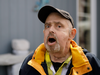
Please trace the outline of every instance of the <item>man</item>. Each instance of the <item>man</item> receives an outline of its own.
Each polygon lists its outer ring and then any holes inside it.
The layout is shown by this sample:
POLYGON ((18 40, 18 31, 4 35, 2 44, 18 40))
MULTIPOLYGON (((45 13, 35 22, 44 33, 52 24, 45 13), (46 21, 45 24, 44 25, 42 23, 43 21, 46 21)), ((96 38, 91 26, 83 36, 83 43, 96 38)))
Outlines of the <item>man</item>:
POLYGON ((63 10, 58 9, 51 6, 45 6, 41 8, 38 14, 38 18, 44 23, 44 31, 43 29, 44 37, 44 43, 39 46, 35 51, 35 52, 31 54, 27 57, 23 63, 19 73, 19 75, 100 75, 100 62, 96 57, 91 54, 85 49, 83 49, 77 45, 73 39, 75 37, 76 33, 76 28, 75 30, 73 20, 69 13, 63 10))

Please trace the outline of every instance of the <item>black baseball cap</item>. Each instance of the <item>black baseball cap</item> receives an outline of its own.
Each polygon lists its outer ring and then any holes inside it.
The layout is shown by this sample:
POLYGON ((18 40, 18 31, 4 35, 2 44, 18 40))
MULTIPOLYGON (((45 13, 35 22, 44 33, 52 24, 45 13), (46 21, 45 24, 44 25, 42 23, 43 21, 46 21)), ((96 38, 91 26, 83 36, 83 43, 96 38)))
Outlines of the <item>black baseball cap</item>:
POLYGON ((54 12, 58 12, 60 14, 65 18, 71 22, 73 28, 74 28, 74 24, 73 20, 71 16, 67 11, 61 10, 52 6, 48 5, 44 6, 40 9, 38 13, 38 17, 41 22, 45 23, 46 18, 48 17, 50 13, 54 12))

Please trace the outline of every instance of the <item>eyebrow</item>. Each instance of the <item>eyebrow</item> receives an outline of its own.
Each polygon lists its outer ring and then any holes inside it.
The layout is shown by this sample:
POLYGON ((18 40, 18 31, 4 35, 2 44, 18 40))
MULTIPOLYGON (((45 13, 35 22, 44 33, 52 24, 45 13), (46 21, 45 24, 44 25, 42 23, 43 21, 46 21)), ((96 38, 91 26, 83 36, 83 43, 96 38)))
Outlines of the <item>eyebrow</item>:
POLYGON ((44 25, 51 24, 49 23, 45 23, 44 25))
POLYGON ((56 22, 54 23, 59 24, 63 25, 64 24, 60 22, 56 22))
POLYGON ((60 22, 54 22, 57 24, 63 24, 60 22))
MULTIPOLYGON (((59 24, 63 25, 63 23, 59 22, 54 22, 52 23, 59 24)), ((47 25, 51 24, 51 22, 47 22, 43 25, 47 25)))

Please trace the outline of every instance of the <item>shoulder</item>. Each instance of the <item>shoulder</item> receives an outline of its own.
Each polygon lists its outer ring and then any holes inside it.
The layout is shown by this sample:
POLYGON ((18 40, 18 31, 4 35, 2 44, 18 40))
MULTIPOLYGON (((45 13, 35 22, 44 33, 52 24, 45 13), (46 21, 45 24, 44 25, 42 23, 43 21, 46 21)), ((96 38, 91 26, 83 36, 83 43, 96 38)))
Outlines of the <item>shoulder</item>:
POLYGON ((88 60, 92 60, 95 56, 96 58, 96 56, 92 54, 86 49, 83 50, 83 51, 86 56, 88 59, 88 60))
POLYGON ((96 73, 100 74, 100 61, 95 55, 90 53, 90 52, 85 49, 83 51, 88 59, 93 69, 93 73, 95 73, 96 75, 96 73))
POLYGON ((100 65, 100 61, 96 56, 85 49, 83 51, 86 56, 90 62, 94 62, 92 61, 99 63, 100 65))
POLYGON ((99 64, 100 64, 100 61, 96 56, 85 49, 83 51, 90 62, 95 63, 95 62, 99 64))
POLYGON ((23 75, 24 73, 24 75, 27 74, 28 71, 31 67, 27 64, 29 60, 31 60, 34 52, 33 52, 27 56, 23 62, 20 69, 19 74, 19 75, 23 75))
MULTIPOLYGON (((19 75, 40 75, 40 73, 34 68, 27 64, 29 60, 31 60, 34 53, 35 52, 32 53, 26 57, 22 64, 21 69, 20 67, 19 75)), ((45 72, 47 73, 47 66, 45 61, 43 62, 42 62, 41 66, 43 67, 45 72)))

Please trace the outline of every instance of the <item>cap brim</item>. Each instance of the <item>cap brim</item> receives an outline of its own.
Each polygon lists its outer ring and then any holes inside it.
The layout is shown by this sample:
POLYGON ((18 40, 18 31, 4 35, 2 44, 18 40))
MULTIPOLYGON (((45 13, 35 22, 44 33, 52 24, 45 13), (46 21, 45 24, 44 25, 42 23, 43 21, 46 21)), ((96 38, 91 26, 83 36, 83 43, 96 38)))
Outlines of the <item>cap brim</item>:
POLYGON ((62 16, 70 21, 74 29, 74 25, 73 20, 69 13, 63 10, 57 9, 59 8, 54 8, 53 6, 47 5, 43 7, 39 10, 38 15, 38 17, 41 22, 45 23, 46 19, 50 13, 55 12, 57 12, 62 15, 62 16))
POLYGON ((38 17, 41 22, 45 23, 45 21, 49 14, 53 12, 59 12, 57 9, 51 6, 48 5, 43 7, 39 10, 38 15, 38 17))

